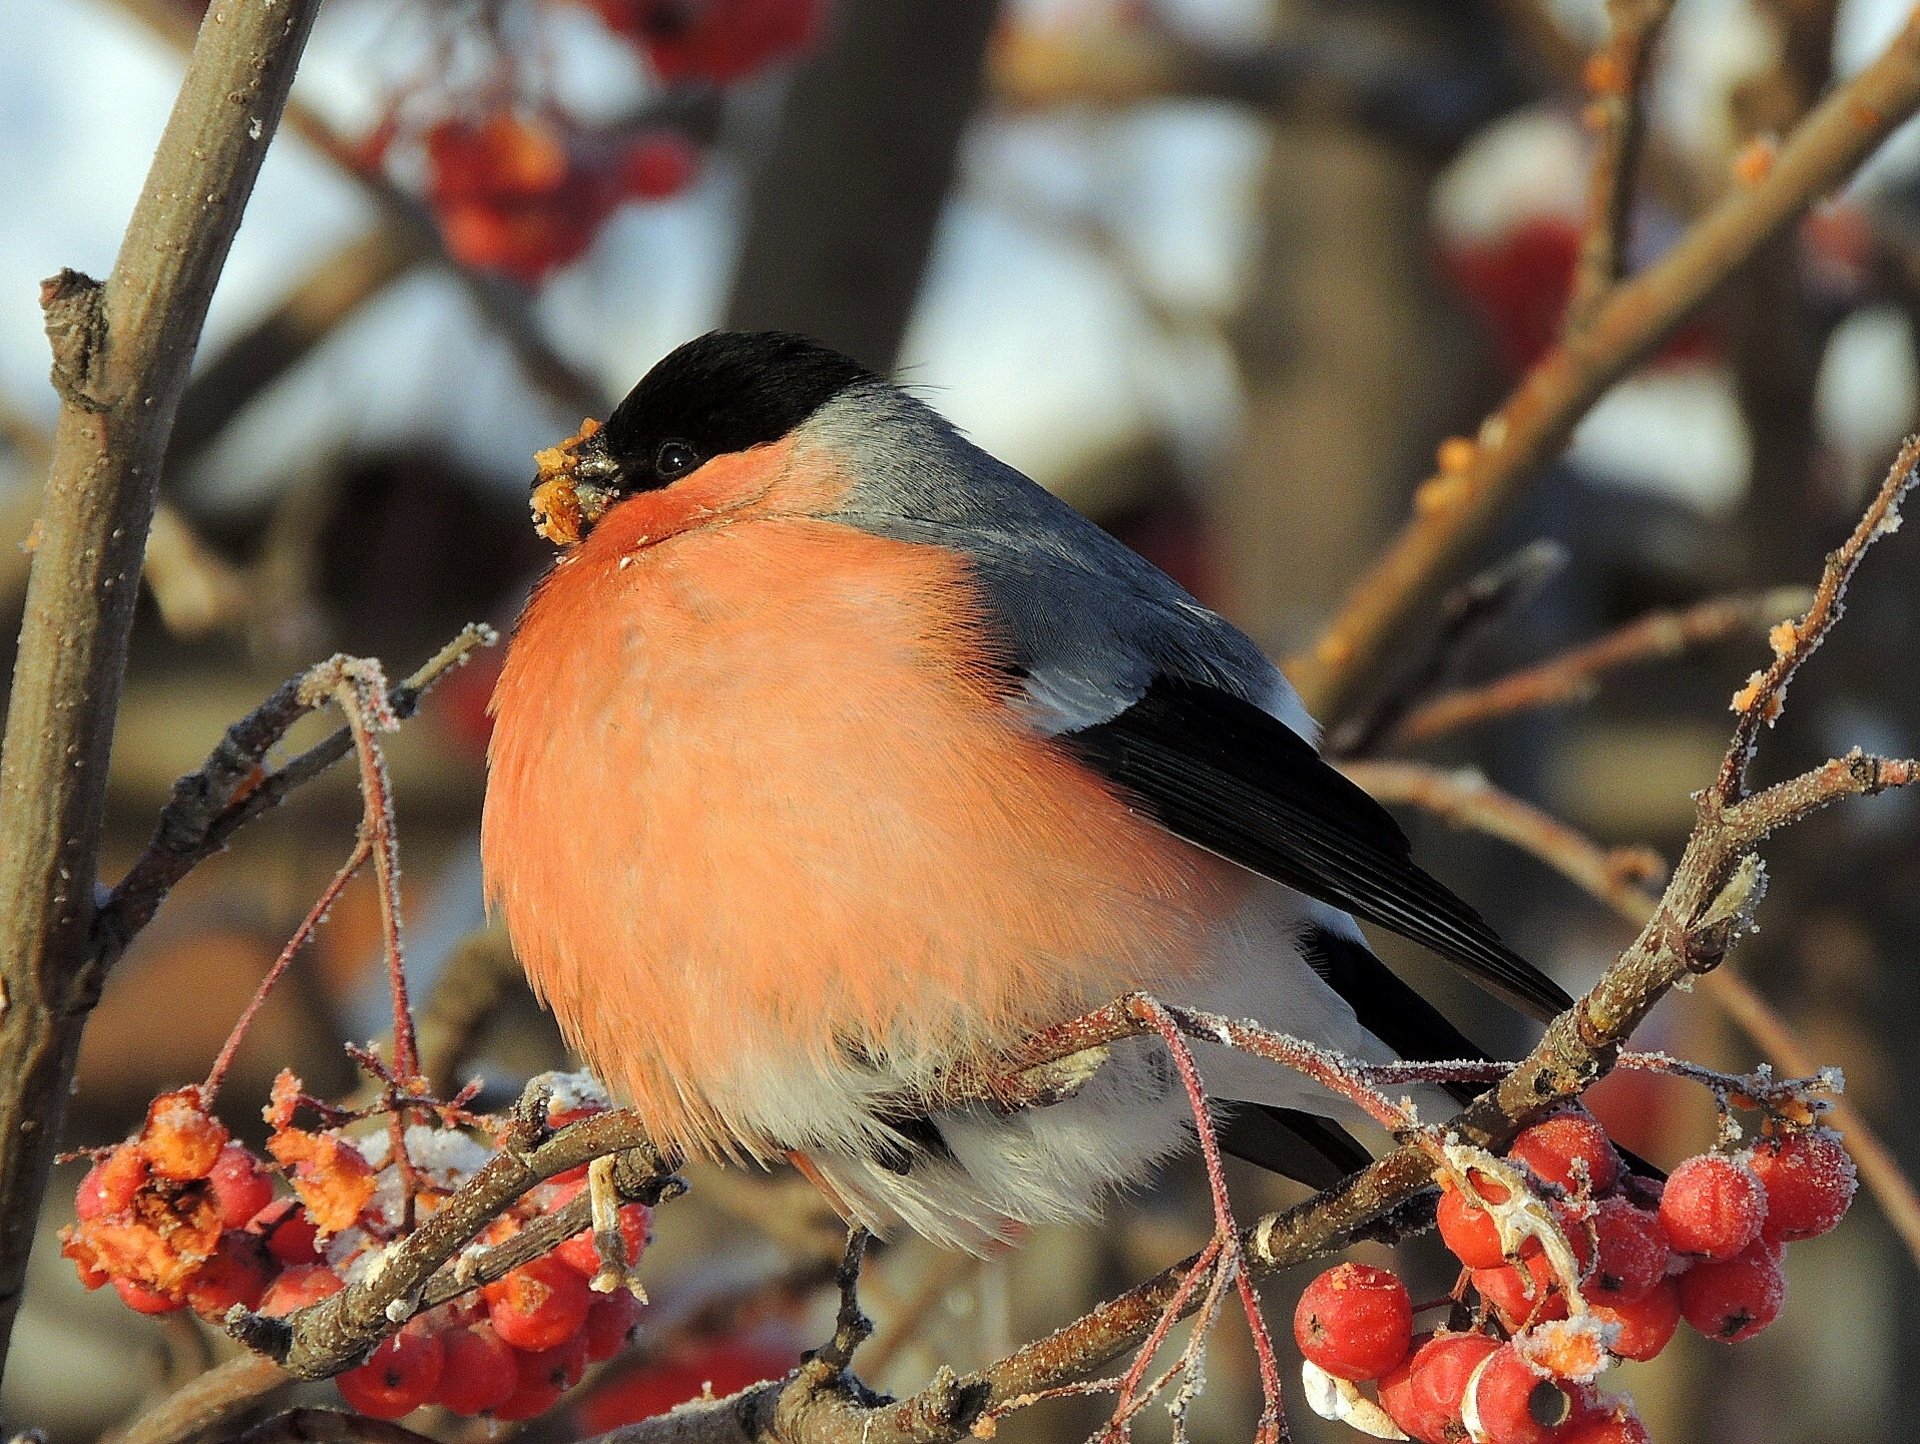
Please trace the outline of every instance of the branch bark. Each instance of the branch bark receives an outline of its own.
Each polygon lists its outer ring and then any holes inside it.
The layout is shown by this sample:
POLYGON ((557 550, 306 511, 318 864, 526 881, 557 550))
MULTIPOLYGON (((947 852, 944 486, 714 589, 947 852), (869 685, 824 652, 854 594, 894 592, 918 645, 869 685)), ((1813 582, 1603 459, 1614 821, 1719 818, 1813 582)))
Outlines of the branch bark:
POLYGON ((67 270, 42 288, 56 387, 62 398, 36 560, 31 574, 0 767, 0 971, 6 1006, 0 1017, 0 1359, 10 1336, 38 1211, 62 1118, 84 1016, 98 993, 99 969, 90 965, 89 935, 110 751, 143 552, 155 506, 160 465, 211 295, 288 93, 319 0, 267 4, 220 0, 209 9, 112 273, 104 284, 67 270))
POLYGON ((1485 423, 1465 469, 1436 475, 1421 488, 1413 516, 1386 554, 1356 585, 1313 649, 1291 659, 1287 667, 1309 709, 1326 725, 1337 723, 1394 639, 1549 458, 1559 452, 1586 411, 1758 250, 1863 161, 1897 125, 1920 108, 1920 16, 1914 16, 1879 58, 1828 97, 1792 134, 1761 181, 1732 193, 1691 228, 1659 262, 1609 292, 1586 325, 1539 361, 1506 404, 1485 423))

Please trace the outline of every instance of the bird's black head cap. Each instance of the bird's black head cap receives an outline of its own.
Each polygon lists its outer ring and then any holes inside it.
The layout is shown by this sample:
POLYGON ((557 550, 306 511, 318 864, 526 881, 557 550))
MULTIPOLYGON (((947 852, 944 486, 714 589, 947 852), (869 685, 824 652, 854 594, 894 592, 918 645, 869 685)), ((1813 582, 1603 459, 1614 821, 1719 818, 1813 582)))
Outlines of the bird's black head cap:
POLYGON ((665 486, 712 458, 782 439, 828 401, 851 386, 875 378, 856 361, 794 333, 713 331, 683 344, 657 363, 619 405, 594 441, 606 474, 596 479, 626 494, 665 486))

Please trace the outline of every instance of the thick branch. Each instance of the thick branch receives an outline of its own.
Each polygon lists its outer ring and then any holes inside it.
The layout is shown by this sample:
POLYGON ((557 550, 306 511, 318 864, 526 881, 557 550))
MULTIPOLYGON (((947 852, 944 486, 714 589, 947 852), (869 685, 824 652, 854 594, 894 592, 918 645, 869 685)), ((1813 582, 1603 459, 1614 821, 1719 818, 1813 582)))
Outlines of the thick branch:
POLYGON ((10 701, 0 787, 0 968, 8 1002, 0 1027, 0 1353, 9 1334, 92 985, 86 963, 109 758, 142 557, 154 508, 161 461, 211 295, 287 94, 319 0, 268 5, 219 0, 208 12, 112 273, 104 285, 70 271, 47 283, 43 296, 61 408, 10 701))
POLYGON ((1753 254, 1854 169, 1894 128, 1920 107, 1920 17, 1912 17, 1886 51, 1814 110, 1784 145, 1764 178, 1729 195, 1689 230, 1658 263, 1613 289, 1588 324, 1534 366, 1510 400, 1483 426, 1473 456, 1464 469, 1435 477, 1423 485, 1414 516, 1383 558, 1361 579, 1313 649, 1289 661, 1289 671, 1311 711, 1329 724, 1337 722, 1363 680, 1377 674, 1380 657, 1452 569, 1521 492, 1540 465, 1559 451, 1584 413, 1753 254))

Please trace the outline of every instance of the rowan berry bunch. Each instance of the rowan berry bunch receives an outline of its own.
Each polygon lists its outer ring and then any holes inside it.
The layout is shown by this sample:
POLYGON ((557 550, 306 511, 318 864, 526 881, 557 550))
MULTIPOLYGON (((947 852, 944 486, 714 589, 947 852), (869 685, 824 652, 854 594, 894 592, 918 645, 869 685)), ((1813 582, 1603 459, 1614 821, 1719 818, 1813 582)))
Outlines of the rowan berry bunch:
MULTIPOLYGON (((307 1097, 292 1074, 282 1073, 264 1115, 271 1127, 264 1158, 236 1140, 209 1110, 208 1090, 198 1085, 161 1096, 134 1138, 98 1151, 76 1197, 77 1222, 63 1232, 63 1248, 89 1289, 110 1284, 130 1307, 148 1314, 190 1309, 223 1321, 236 1308, 282 1318, 378 1271, 387 1252, 489 1160, 504 1124, 464 1112, 463 1100, 406 1109, 431 1121, 399 1125, 388 1107, 355 1116, 307 1097), (320 1127, 301 1127, 298 1117, 317 1113, 320 1127)), ((479 1289, 418 1314, 335 1383, 346 1402, 363 1415, 391 1420, 429 1403, 459 1414, 517 1421, 543 1413, 580 1380, 587 1363, 612 1357, 627 1341, 642 1307, 628 1281, 650 1238, 650 1210, 629 1202, 616 1212, 623 1258, 607 1259, 588 1229, 479 1289)), ((584 1165, 535 1188, 491 1223, 482 1243, 501 1244, 534 1220, 560 1211, 589 1185, 584 1165)), ((608 1108, 606 1096, 583 1074, 556 1079, 547 1122, 557 1128, 608 1108)))
POLYGON ((1634 1444, 1649 1437, 1628 1402, 1600 1391, 1597 1377, 1617 1359, 1648 1360, 1661 1353, 1683 1320, 1706 1337, 1731 1343, 1751 1337, 1775 1320, 1784 1301, 1783 1245, 1830 1231, 1844 1216, 1856 1187, 1855 1167, 1836 1133, 1818 1126, 1815 1110, 1799 1102, 1768 1114, 1758 1141, 1688 1158, 1662 1183, 1630 1172, 1599 1122, 1581 1110, 1551 1116, 1520 1133, 1505 1160, 1449 1145, 1437 1215, 1440 1238, 1464 1268, 1454 1292, 1429 1306, 1449 1311, 1445 1327, 1416 1334, 1416 1309, 1402 1280, 1386 1269, 1348 1262, 1319 1275, 1301 1296, 1294 1321, 1310 1398, 1317 1411, 1380 1437, 1405 1437, 1437 1444, 1634 1444), (1358 1389, 1374 1382, 1376 1399, 1358 1389))
POLYGON ((665 99, 678 91, 736 84, 809 48, 821 30, 826 0, 519 0, 517 7, 529 24, 506 24, 498 7, 444 23, 481 24, 477 49, 488 57, 481 82, 452 92, 439 76, 396 94, 356 155, 361 166, 390 171, 416 188, 437 222, 448 250, 461 263, 535 285, 585 254, 612 215, 624 204, 663 200, 682 193, 700 174, 703 153, 692 136, 666 122, 664 103, 615 122, 583 120, 562 105, 545 82, 545 67, 522 57, 541 20, 561 9, 586 10, 601 19, 608 43, 634 51, 665 99))

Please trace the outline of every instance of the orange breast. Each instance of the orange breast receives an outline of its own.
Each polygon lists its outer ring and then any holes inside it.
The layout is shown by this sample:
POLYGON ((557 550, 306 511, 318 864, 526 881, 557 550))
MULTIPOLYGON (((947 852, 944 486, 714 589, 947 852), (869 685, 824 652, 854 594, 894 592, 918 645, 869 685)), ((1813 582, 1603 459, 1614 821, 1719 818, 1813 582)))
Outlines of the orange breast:
POLYGON ((806 517, 758 515, 648 541, 619 507, 542 585, 523 618, 499 682, 483 843, 488 885, 532 980, 577 1050, 669 1140, 694 1149, 775 1150, 740 1081, 784 1068, 822 1076, 854 1055, 898 1075, 999 1047, 1127 989, 1176 979, 1199 953, 1199 933, 1223 889, 1222 868, 1128 812, 1096 778, 1012 717, 983 639, 972 582, 958 556, 806 517))

